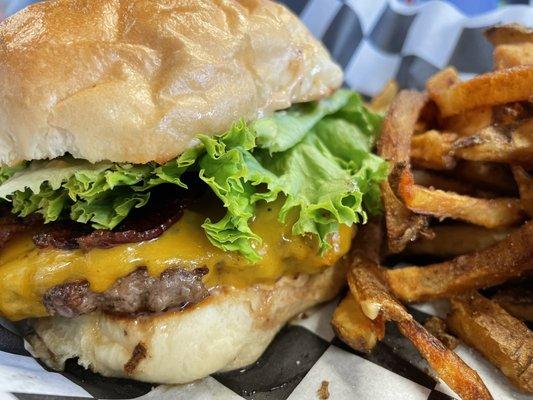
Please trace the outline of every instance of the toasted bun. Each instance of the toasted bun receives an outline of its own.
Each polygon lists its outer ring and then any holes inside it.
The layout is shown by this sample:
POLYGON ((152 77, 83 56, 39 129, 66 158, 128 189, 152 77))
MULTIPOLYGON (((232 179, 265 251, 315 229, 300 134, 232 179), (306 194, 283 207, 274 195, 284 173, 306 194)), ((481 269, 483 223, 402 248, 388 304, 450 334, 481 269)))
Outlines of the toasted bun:
POLYGON ((283 278, 273 286, 258 286, 245 289, 224 289, 196 307, 179 312, 167 312, 159 315, 133 318, 114 316, 96 312, 73 319, 56 317, 34 320, 35 333, 29 337, 32 353, 54 368, 61 369, 67 359, 77 357, 80 364, 106 376, 130 378, 154 383, 175 384, 189 382, 216 372, 241 368, 254 362, 263 352, 279 329, 292 317, 318 303, 329 300, 337 294, 344 281, 344 269, 339 266, 313 276, 303 275, 296 278, 283 278))
POLYGON ((93 162, 104 160, 119 162, 145 163, 151 161, 163 162, 173 158, 195 143, 194 138, 199 133, 211 135, 222 133, 240 118, 250 120, 296 103, 320 98, 330 93, 341 84, 342 74, 323 47, 291 12, 282 6, 267 0, 150 0, 53 0, 32 5, 8 19, 0 26, 0 165, 12 165, 20 161, 58 157, 66 153, 93 162))

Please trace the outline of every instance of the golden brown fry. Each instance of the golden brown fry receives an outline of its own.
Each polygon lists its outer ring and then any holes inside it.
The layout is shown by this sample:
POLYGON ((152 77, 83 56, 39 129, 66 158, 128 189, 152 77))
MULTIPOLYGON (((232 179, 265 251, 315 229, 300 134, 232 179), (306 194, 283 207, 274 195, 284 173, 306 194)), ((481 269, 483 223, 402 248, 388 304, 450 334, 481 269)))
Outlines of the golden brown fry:
POLYGON ((423 267, 412 266, 386 270, 384 275, 393 293, 402 301, 413 302, 441 298, 499 284, 513 277, 519 277, 527 271, 533 269, 533 222, 529 221, 520 228, 513 231, 503 240, 483 250, 470 254, 460 256, 452 260, 423 267))
POLYGON ((493 46, 497 46, 503 44, 514 44, 528 42, 533 42, 533 29, 517 24, 507 24, 505 25, 501 25, 495 26, 490 28, 485 31, 485 37, 491 42, 493 46))
POLYGON ((406 245, 420 236, 424 236, 432 237, 427 233, 428 221, 428 217, 421 215, 417 215, 410 210, 400 201, 392 190, 387 180, 381 184, 382 200, 385 207, 385 218, 387 226, 387 238, 388 248, 391 253, 397 253, 402 252, 406 245))
POLYGON ((460 114, 449 117, 443 120, 441 124, 443 129, 450 132, 453 132, 461 136, 466 136, 474 134, 491 125, 492 121, 493 111, 492 107, 482 107, 469 110, 460 114))
POLYGON ((520 199, 522 207, 527 214, 531 217, 533 217, 533 177, 527 173, 525 169, 519 166, 513 166, 512 171, 520 192, 520 199))
POLYGON ((369 318, 377 318, 382 312, 385 319, 395 321, 398 325, 400 332, 410 340, 420 352, 441 379, 445 382, 463 399, 492 399, 491 395, 476 372, 467 365, 451 350, 447 348, 418 323, 390 293, 387 287, 380 279, 380 266, 362 257, 355 256, 353 267, 348 273, 348 280, 351 292, 360 300, 363 311, 369 318))
POLYGON ((494 27, 486 31, 485 35, 495 47, 494 54, 494 65, 496 69, 507 68, 518 65, 533 64, 533 30, 515 24, 494 27))
POLYGON ((518 199, 510 198, 486 199, 472 197, 428 188, 414 184, 411 174, 402 173, 399 185, 399 193, 405 204, 409 209, 417 213, 443 218, 459 219, 470 223, 488 228, 496 228, 512 226, 523 220, 522 210, 518 199))
POLYGON ((464 160, 459 162, 453 172, 453 175, 457 178, 472 183, 477 187, 490 190, 501 193, 514 194, 517 190, 515 182, 509 166, 501 163, 481 162, 464 160))
POLYGON ((435 101, 443 117, 459 114, 475 108, 512 102, 528 100, 532 96, 533 80, 533 65, 527 65, 504 69, 480 75, 470 80, 462 82, 457 82, 457 74, 450 68, 440 72, 428 80, 427 87, 430 98, 435 101))
POLYGON ((410 159, 411 139, 415 124, 427 102, 427 95, 414 91, 402 90, 397 95, 391 105, 382 126, 382 130, 378 146, 378 152, 380 156, 393 163, 408 163, 410 159))
POLYGON ((408 165, 410 159, 411 143, 411 137, 420 114, 427 102, 427 96, 417 92, 404 90, 399 93, 391 104, 383 124, 380 140, 378 144, 378 153, 392 164, 393 170, 388 179, 381 184, 382 196, 385 212, 385 218, 387 229, 387 240, 389 250, 394 253, 402 251, 407 243, 413 240, 426 230, 428 223, 427 217, 414 214, 398 199, 392 188, 395 171, 401 165, 408 165))
POLYGON ((499 292, 491 299, 494 301, 516 318, 527 321, 533 322, 533 291, 522 288, 509 288, 499 292))
POLYGON ((501 162, 518 164, 528 166, 533 166, 533 119, 529 119, 519 124, 515 129, 509 131, 509 126, 491 126, 482 130, 476 134, 458 139, 453 145, 456 156, 467 160, 501 162))
POLYGON ((499 69, 508 68, 521 65, 533 64, 533 42, 531 43, 508 44, 497 46, 493 53, 494 63, 494 68, 499 69))
POLYGON ((352 242, 352 251, 357 252, 364 255, 371 260, 377 263, 380 263, 382 257, 382 253, 384 241, 384 226, 382 216, 372 218, 365 224, 358 227, 356 236, 352 242))
POLYGON ((437 172, 419 169, 414 169, 412 173, 415 184, 442 190, 450 190, 462 194, 471 194, 475 190, 473 186, 467 182, 466 183, 457 179, 449 178, 438 173, 437 172))
POLYGON ((370 101, 369 107, 373 110, 379 112, 386 112, 399 90, 399 87, 396 81, 390 79, 383 88, 381 92, 370 101))
POLYGON ((347 344, 354 349, 363 352, 370 352, 375 346, 378 340, 383 338, 385 331, 385 326, 382 318, 370 319, 364 314, 359 304, 351 293, 348 293, 335 310, 331 323, 336 334, 347 344))
POLYGON ((437 170, 446 170, 454 168, 455 164, 455 160, 453 156, 453 144, 457 138, 457 134, 445 132, 441 133, 435 130, 431 130, 422 134, 416 135, 412 137, 411 146, 411 161, 415 166, 425 168, 437 170))
POLYGON ((454 67, 449 67, 440 71, 434 75, 427 81, 426 86, 428 93, 433 100, 432 94, 439 93, 443 93, 447 91, 455 85, 460 83, 461 81, 457 71, 454 67))
POLYGON ((348 272, 348 283, 351 292, 358 301, 364 314, 371 319, 375 319, 382 313, 386 320, 392 320, 397 322, 406 319, 411 319, 412 317, 398 301, 391 295, 385 282, 380 278, 383 270, 378 264, 368 259, 363 255, 359 254, 355 254, 352 263, 352 267, 348 272))
POLYGON ((524 320, 533 322, 533 289, 526 287, 519 287, 511 287, 500 290, 490 299, 498 304, 514 317, 524 320))
POLYGON ((441 379, 464 400, 471 399, 492 399, 492 396, 475 370, 471 368, 453 351, 447 348, 437 339, 426 330, 415 320, 406 320, 398 323, 399 331, 409 339, 436 372, 441 379))
MULTIPOLYGON (((463 398, 491 398, 477 374, 427 331, 431 329, 453 347, 453 337, 447 334, 441 320, 428 320, 428 330, 416 322, 394 296, 404 301, 419 301, 459 295, 480 288, 496 285, 533 271, 533 220, 516 228, 531 212, 533 205, 533 189, 526 169, 533 166, 533 125, 531 101, 533 97, 533 63, 529 62, 532 30, 505 27, 489 31, 488 35, 498 47, 495 52, 498 67, 511 67, 484 74, 462 83, 455 69, 449 67, 428 80, 427 90, 430 102, 421 94, 403 91, 396 96, 389 108, 378 147, 379 154, 391 163, 391 172, 382 189, 389 252, 401 252, 457 258, 449 261, 422 267, 413 266, 394 269, 384 269, 379 266, 379 246, 370 251, 367 246, 354 246, 355 261, 348 273, 349 286, 363 314, 369 319, 382 318, 396 322, 402 334, 409 338, 443 380, 463 398), (435 224, 433 233, 428 227, 429 217, 454 219, 470 223, 435 224), (411 173, 411 163, 419 169, 411 173)), ((507 298, 506 305, 524 314, 524 303, 514 304, 507 298)), ((523 375, 531 382, 532 366, 529 375, 510 373, 524 385, 523 375)))
POLYGON ((476 293, 452 299, 452 312, 447 318, 448 325, 462 340, 479 351, 492 363, 498 367, 517 387, 528 392, 533 392, 533 334, 524 323, 508 314, 505 310, 493 302, 476 293))
POLYGON ((508 125, 512 126, 517 124, 533 116, 532 105, 528 103, 524 102, 516 102, 514 103, 505 104, 493 107, 493 116, 492 121, 494 125, 508 125))
POLYGON ((406 249, 407 254, 431 255, 441 257, 454 257, 473 252, 482 250, 504 239, 512 231, 509 228, 489 229, 473 225, 465 224, 454 224, 452 225, 439 225, 431 228, 435 235, 433 239, 426 238, 422 238, 410 244, 406 249))
POLYGON ((479 188, 475 185, 467 181, 460 180, 448 174, 444 175, 437 172, 426 170, 413 170, 412 173, 415 183, 418 185, 432 188, 447 191, 451 191, 460 194, 483 198, 492 198, 499 196, 494 192, 479 188))
POLYGON ((445 346, 451 350, 455 349, 459 345, 459 340, 454 336, 448 333, 445 321, 435 316, 430 316, 424 323, 424 328, 430 333, 442 342, 445 346))

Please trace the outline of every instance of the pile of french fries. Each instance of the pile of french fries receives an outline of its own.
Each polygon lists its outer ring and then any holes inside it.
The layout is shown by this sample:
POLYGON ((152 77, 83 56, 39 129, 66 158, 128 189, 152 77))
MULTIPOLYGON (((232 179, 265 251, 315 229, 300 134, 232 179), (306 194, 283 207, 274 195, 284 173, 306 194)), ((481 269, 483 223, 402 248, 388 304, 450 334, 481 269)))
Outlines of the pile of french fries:
POLYGON ((463 399, 492 399, 490 393, 476 372, 461 360, 453 350, 454 335, 480 352, 522 391, 533 393, 533 334, 524 322, 533 318, 532 280, 533 274, 533 121, 533 31, 516 25, 490 28, 486 35, 494 46, 494 71, 461 82, 455 69, 447 68, 429 79, 425 93, 405 90, 399 92, 395 83, 390 83, 369 107, 386 112, 377 153, 390 162, 391 172, 387 181, 382 184, 383 218, 371 221, 358 231, 348 273, 349 291, 334 313, 332 324, 339 337, 356 350, 368 353, 384 335, 386 320, 396 323, 401 333, 411 341, 439 377, 463 399), (449 299, 451 310, 444 322, 432 320, 428 330, 416 321, 405 308, 404 304, 435 299, 449 299), (429 265, 385 266, 391 257, 395 260, 423 259, 433 261, 429 265))

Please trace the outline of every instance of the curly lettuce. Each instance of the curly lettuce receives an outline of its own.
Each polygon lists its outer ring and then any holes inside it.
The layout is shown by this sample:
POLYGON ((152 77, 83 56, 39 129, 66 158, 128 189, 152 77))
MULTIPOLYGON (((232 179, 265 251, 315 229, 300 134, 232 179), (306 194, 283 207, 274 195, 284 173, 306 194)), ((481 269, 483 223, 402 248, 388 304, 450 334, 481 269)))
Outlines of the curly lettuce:
POLYGON ((135 208, 143 207, 149 200, 151 187, 165 183, 187 188, 181 177, 186 171, 195 173, 220 199, 226 210, 225 216, 217 221, 206 220, 202 225, 211 244, 228 251, 239 252, 252 262, 260 259, 257 249, 262 239, 251 230, 249 223, 254 215, 256 202, 272 202, 282 195, 283 201, 278 220, 284 222, 290 211, 296 210, 298 217, 292 228, 294 235, 313 234, 319 239, 321 253, 329 248, 328 236, 338 230, 340 224, 366 223, 368 214, 378 213, 381 207, 379 184, 387 175, 388 165, 371 151, 379 131, 381 117, 365 108, 361 99, 355 92, 340 89, 330 97, 320 101, 297 105, 251 123, 237 122, 228 131, 217 137, 199 135, 200 145, 187 151, 177 158, 162 165, 154 163, 139 165, 104 162, 93 164, 67 156, 51 161, 35 161, 16 167, 0 168, 0 198, 12 202, 12 211, 22 217, 37 212, 42 214, 46 222, 67 218, 101 229, 113 229, 135 208))

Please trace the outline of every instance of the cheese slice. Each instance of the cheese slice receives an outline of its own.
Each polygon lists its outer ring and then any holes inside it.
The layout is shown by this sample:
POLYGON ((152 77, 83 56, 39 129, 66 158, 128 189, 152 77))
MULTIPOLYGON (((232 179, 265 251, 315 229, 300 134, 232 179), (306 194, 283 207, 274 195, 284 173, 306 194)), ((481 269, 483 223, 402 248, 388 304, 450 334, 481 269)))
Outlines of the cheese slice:
POLYGON ((205 266, 209 268, 209 272, 203 279, 208 287, 223 285, 242 287, 259 283, 272 283, 282 276, 300 273, 317 273, 334 264, 349 250, 353 232, 352 228, 341 226, 339 233, 330 237, 331 249, 321 257, 317 252, 317 241, 308 236, 292 236, 291 231, 292 223, 282 224, 277 220, 279 203, 258 205, 255 219, 251 224, 252 230, 264 239, 257 250, 263 257, 259 263, 251 264, 237 253, 224 251, 210 244, 201 226, 206 217, 202 213, 187 210, 181 219, 162 235, 150 241, 121 245, 110 249, 74 250, 62 250, 51 248, 39 249, 34 246, 30 235, 20 236, 10 242, 0 253, 0 315, 13 320, 46 316, 47 312, 42 303, 42 297, 47 290, 58 284, 79 280, 88 280, 92 291, 101 292, 109 288, 115 281, 142 266, 146 266, 151 276, 157 276, 167 269, 173 267, 192 269, 205 266))

